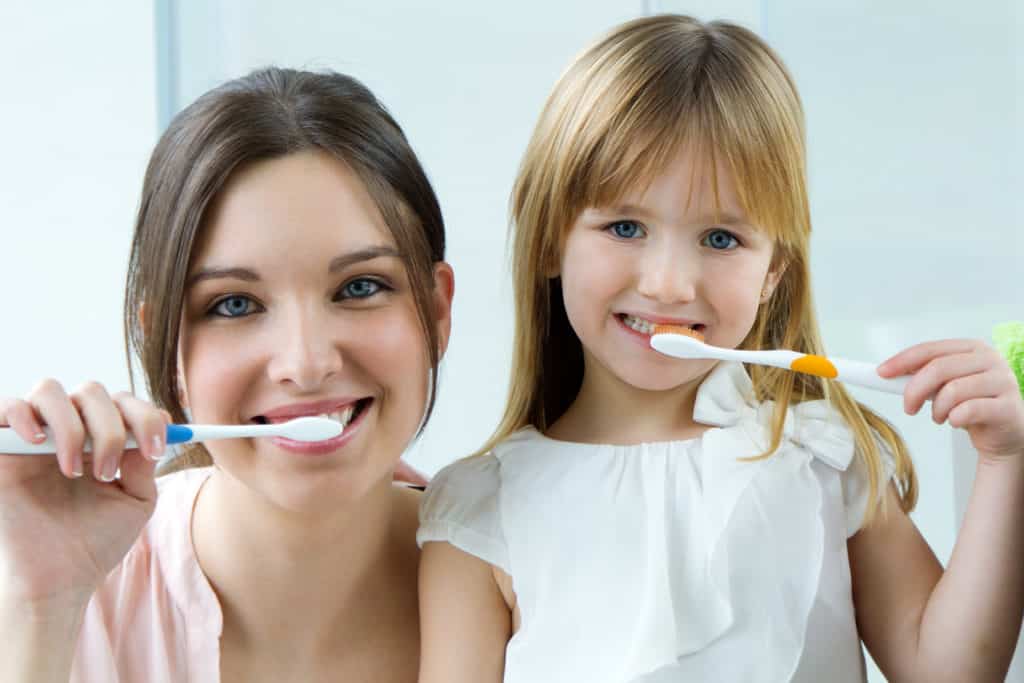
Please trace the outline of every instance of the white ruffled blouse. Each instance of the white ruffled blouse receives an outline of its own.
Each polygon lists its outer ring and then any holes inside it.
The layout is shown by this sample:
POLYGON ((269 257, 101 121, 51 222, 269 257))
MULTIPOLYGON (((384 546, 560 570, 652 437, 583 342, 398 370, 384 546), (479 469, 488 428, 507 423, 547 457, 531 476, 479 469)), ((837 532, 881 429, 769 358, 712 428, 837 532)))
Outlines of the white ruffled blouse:
POLYGON ((442 470, 431 483, 422 503, 418 542, 445 541, 509 573, 521 613, 521 627, 506 646, 505 683, 657 683, 699 681, 758 683, 865 681, 864 664, 854 616, 846 541, 861 525, 868 498, 867 474, 854 452, 853 434, 825 401, 804 402, 789 409, 782 445, 770 458, 745 463, 737 458, 759 454, 767 448, 772 402, 756 403, 749 377, 741 364, 720 363, 699 387, 693 419, 712 428, 693 440, 620 446, 573 443, 549 439, 532 428, 519 431, 488 454, 461 460, 442 470))

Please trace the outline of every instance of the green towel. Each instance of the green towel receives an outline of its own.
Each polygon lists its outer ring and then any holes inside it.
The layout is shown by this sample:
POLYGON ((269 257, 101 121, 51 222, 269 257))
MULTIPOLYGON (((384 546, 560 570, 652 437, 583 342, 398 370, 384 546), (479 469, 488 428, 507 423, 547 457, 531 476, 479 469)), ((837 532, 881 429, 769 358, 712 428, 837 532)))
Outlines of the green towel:
POLYGON ((994 345, 1007 360, 1017 379, 1023 397, 1024 395, 1024 322, 1007 322, 997 325, 993 330, 992 334, 994 345))

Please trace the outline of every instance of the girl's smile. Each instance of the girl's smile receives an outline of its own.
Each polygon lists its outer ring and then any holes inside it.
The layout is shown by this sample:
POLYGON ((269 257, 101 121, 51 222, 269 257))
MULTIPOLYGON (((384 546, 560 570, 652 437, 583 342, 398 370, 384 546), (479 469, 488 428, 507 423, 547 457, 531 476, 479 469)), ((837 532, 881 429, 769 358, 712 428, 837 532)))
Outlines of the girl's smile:
POLYGON ((681 325, 701 331, 708 343, 731 348, 740 345, 753 325, 764 287, 775 284, 778 274, 772 270, 773 245, 769 238, 749 223, 729 176, 719 169, 714 180, 709 165, 683 151, 642 190, 628 194, 618 206, 584 209, 569 231, 562 255, 560 275, 565 306, 571 325, 582 343, 585 363, 583 394, 590 382, 607 373, 635 389, 658 391, 674 388, 703 376, 710 364, 677 361, 651 350, 648 340, 655 324, 681 325))

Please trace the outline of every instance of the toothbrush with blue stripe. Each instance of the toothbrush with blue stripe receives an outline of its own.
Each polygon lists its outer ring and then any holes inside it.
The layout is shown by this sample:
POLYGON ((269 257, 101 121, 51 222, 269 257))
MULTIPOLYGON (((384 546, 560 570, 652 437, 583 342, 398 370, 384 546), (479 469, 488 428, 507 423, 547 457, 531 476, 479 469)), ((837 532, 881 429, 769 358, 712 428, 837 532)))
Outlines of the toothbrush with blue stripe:
MULTIPOLYGON (((313 442, 326 440, 342 435, 343 427, 338 421, 323 417, 301 417, 283 423, 269 424, 217 425, 171 424, 167 426, 166 445, 194 443, 220 439, 282 437, 298 441, 313 442)), ((0 428, 0 454, 23 455, 56 453, 56 444, 50 429, 44 429, 48 439, 38 443, 25 442, 12 428, 0 428)), ((137 448, 137 444, 133 438, 128 438, 125 444, 125 450, 137 448)), ((87 441, 83 450, 90 453, 91 447, 87 441)))

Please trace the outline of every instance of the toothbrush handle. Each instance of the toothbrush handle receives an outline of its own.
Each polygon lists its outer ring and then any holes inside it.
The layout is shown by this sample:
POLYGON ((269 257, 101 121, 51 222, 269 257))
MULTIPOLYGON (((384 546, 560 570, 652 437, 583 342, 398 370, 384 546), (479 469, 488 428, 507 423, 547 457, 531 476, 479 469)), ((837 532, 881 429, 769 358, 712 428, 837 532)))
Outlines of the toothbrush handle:
MULTIPOLYGON (((48 437, 45 441, 37 443, 25 442, 12 428, 0 428, 0 454, 9 455, 56 454, 57 448, 52 432, 49 428, 43 428, 48 437)), ((193 439, 193 432, 188 426, 171 424, 167 426, 166 441, 167 445, 187 442, 193 439)), ((137 443, 133 437, 129 437, 125 442, 124 450, 134 449, 138 447, 137 443)), ((87 439, 82 452, 91 452, 91 443, 87 439)))
POLYGON ((837 380, 850 384, 862 386, 889 393, 902 395, 911 376, 907 375, 890 378, 884 378, 877 374, 876 364, 839 358, 828 358, 838 372, 837 380))

